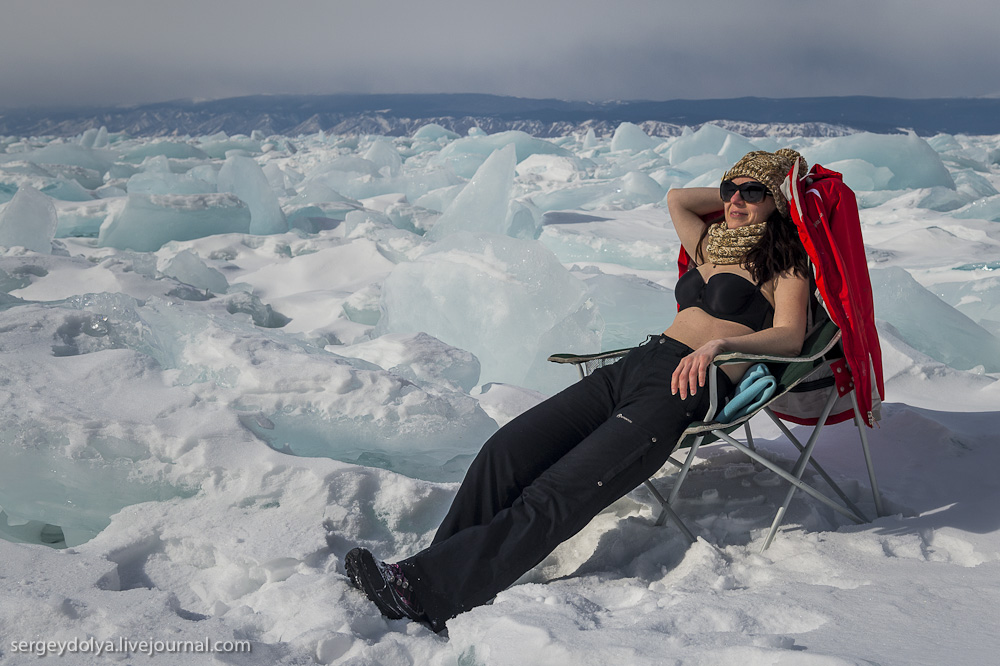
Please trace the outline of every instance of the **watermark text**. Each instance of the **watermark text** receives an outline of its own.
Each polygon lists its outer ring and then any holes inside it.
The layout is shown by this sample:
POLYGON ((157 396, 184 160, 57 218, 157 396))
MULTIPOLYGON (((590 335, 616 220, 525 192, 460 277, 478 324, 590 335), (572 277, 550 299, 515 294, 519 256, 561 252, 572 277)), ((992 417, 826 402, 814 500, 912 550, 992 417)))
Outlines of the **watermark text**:
POLYGON ((218 641, 207 638, 192 640, 162 640, 153 638, 134 640, 124 637, 113 639, 99 639, 91 637, 85 639, 53 640, 11 640, 10 645, 11 653, 32 654, 41 657, 52 655, 61 656, 72 654, 91 654, 99 656, 105 654, 144 654, 150 656, 162 654, 211 653, 251 653, 251 644, 249 640, 226 640, 218 641))

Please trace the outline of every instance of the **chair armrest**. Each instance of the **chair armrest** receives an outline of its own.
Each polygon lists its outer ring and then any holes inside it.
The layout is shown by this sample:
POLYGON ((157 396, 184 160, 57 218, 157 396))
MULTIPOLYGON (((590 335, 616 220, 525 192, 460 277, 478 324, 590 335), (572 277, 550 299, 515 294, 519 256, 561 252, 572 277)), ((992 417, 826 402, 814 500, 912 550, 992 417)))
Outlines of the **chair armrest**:
POLYGON ((548 357, 549 362, 559 363, 580 364, 595 360, 609 359, 614 359, 619 358, 627 354, 633 348, 625 348, 611 351, 588 354, 578 354, 564 353, 554 354, 548 357))
POLYGON ((841 332, 837 328, 829 339, 820 345, 820 341, 813 341, 817 344, 810 345, 811 349, 806 349, 804 354, 794 357, 760 354, 752 354, 735 352, 720 354, 713 359, 713 363, 719 366, 729 364, 749 362, 780 363, 810 362, 823 358, 834 348, 841 338, 841 332))

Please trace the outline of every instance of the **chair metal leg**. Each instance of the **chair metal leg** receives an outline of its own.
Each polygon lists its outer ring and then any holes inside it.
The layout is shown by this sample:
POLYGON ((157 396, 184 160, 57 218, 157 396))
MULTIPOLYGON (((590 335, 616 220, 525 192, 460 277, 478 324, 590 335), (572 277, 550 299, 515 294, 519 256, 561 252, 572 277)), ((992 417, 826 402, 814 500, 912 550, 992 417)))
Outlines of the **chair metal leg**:
POLYGON ((666 518, 670 518, 690 542, 693 543, 697 540, 694 535, 650 481, 646 480, 644 484, 661 506, 661 512, 655 524, 657 527, 662 526, 665 522, 666 518))
POLYGON ((750 426, 750 422, 748 419, 744 424, 745 435, 747 440, 747 446, 752 450, 756 450, 753 440, 752 434, 750 426))
MULTIPOLYGON (((794 477, 801 482, 801 478, 810 459, 814 448, 818 440, 818 436, 830 413, 837 399, 838 395, 836 390, 831 390, 830 395, 824 407, 820 420, 811 435, 794 468, 794 477)), ((784 502, 776 514, 768 534, 761 548, 761 553, 768 548, 783 520, 785 514, 799 484, 793 484, 787 493, 784 502)))
POLYGON ((675 481, 669 497, 668 504, 673 504, 678 496, 680 489, 692 464, 697 451, 704 440, 706 436, 702 435, 696 438, 690 449, 683 465, 675 481))
MULTIPOLYGON (((809 463, 824 480, 827 484, 838 496, 850 510, 854 512, 863 522, 870 522, 867 517, 846 494, 818 462, 813 457, 809 457, 809 463)), ((804 447, 801 443, 787 427, 773 412, 768 406, 763 409, 791 443, 797 448, 800 453, 804 451, 804 447)))
POLYGON ((876 513, 878 517, 882 517, 886 515, 883 505, 881 495, 879 491, 869 447, 864 423, 861 417, 855 393, 852 390, 851 395, 852 404, 855 414, 855 423, 858 428, 869 476, 872 491, 876 509, 876 513))
POLYGON ((788 482, 794 485, 815 499, 825 504, 835 511, 843 515, 854 522, 860 524, 865 522, 856 516, 847 509, 810 486, 804 483, 785 470, 775 465, 757 452, 749 449, 743 444, 721 431, 714 433, 726 441, 735 448, 741 451, 749 457, 763 465, 788 482))

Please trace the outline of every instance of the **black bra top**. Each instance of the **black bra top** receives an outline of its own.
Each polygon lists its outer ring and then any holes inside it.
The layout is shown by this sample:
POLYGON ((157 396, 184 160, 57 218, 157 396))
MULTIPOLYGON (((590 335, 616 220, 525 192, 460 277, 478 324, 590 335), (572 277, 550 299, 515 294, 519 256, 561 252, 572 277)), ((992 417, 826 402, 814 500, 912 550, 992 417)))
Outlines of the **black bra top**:
POLYGON ((744 325, 755 331, 759 331, 772 326, 774 309, 762 293, 760 288, 744 277, 730 272, 715 273, 706 283, 699 270, 691 269, 678 280, 675 287, 675 295, 680 311, 695 306, 714 317, 744 325))

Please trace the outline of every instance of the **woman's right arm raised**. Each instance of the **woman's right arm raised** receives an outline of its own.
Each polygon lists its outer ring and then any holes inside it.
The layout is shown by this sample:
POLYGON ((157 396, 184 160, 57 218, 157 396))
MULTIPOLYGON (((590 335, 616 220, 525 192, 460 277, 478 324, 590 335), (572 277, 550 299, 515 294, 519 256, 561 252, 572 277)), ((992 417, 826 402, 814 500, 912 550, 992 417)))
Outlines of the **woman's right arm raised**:
POLYGON ((719 194, 718 188, 704 187, 695 188, 677 188, 669 190, 667 194, 667 204, 671 219, 680 240, 685 250, 692 258, 696 257, 697 244, 706 225, 700 216, 722 210, 724 205, 719 194))

